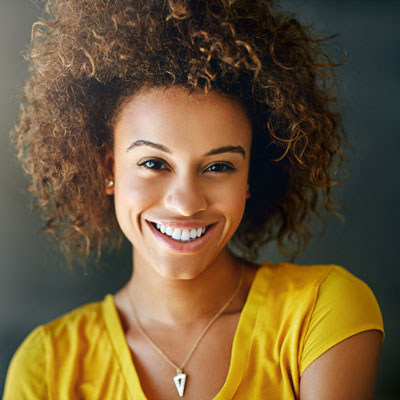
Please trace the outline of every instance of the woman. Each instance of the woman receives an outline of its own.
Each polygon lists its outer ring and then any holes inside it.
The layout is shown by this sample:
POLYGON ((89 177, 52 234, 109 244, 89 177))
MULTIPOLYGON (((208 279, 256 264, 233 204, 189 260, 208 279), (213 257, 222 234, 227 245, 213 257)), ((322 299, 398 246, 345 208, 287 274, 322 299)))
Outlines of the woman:
POLYGON ((210 0, 206 1, 118 0, 113 1, 53 0, 47 2, 48 21, 35 24, 30 56, 32 68, 15 133, 20 160, 31 178, 31 188, 47 218, 47 230, 58 237, 67 256, 100 255, 103 245, 117 245, 122 233, 133 245, 133 274, 127 285, 114 295, 107 295, 102 302, 85 305, 33 331, 16 352, 8 372, 4 398, 111 399, 233 399, 372 399, 383 331, 380 309, 369 287, 342 268, 334 265, 300 266, 288 263, 255 265, 253 261, 261 244, 276 239, 283 249, 293 243, 295 251, 306 244, 309 236, 306 221, 322 207, 329 212, 335 210, 330 191, 335 182, 335 168, 341 161, 340 117, 332 111, 334 100, 328 89, 333 64, 298 21, 276 11, 268 1, 210 0))

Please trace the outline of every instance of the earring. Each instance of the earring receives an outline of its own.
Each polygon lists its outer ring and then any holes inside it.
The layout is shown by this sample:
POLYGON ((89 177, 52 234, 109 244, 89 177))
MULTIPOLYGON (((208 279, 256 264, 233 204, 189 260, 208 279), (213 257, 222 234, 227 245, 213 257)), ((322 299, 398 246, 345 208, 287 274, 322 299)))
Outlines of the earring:
POLYGON ((250 198, 251 194, 250 196, 250 186, 248 183, 246 187, 246 193, 247 191, 246 195, 246 199, 250 198))
POLYGON ((114 185, 114 180, 112 180, 110 179, 107 184, 108 189, 109 188, 112 188, 114 185))

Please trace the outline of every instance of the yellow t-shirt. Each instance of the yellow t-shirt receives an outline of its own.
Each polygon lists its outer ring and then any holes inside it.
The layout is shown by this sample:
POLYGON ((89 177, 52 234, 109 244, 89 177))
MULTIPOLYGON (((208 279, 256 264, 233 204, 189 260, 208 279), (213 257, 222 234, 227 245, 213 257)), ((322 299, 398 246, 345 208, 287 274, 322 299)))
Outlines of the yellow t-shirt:
MULTIPOLYGON (((380 309, 372 292, 366 284, 342 268, 334 265, 312 266, 301 266, 285 263, 276 264, 265 263, 258 270, 241 315, 234 339, 230 367, 225 383, 214 399, 280 399, 295 399, 299 394, 299 379, 306 367, 328 349, 346 338, 363 331, 374 329, 384 332, 380 309)), ((11 361, 6 381, 4 400, 43 399, 113 399, 145 400, 112 296, 108 294, 102 302, 93 303, 80 307, 48 324, 38 327, 24 340, 11 361)))

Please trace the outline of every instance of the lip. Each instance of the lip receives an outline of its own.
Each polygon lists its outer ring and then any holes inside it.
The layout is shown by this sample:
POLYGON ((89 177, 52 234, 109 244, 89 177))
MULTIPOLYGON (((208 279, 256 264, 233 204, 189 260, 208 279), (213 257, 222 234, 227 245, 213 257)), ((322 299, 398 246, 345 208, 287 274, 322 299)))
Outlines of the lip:
MULTIPOLYGON (((190 253, 195 252, 201 249, 210 239, 216 227, 216 223, 212 224, 207 230, 204 235, 197 239, 192 241, 187 242, 183 242, 175 240, 166 235, 161 233, 154 227, 152 222, 145 220, 156 238, 159 240, 167 247, 171 250, 181 253, 190 253)), ((177 222, 175 226, 173 223, 162 223, 172 227, 187 229, 192 228, 198 228, 209 225, 204 225, 204 222, 198 223, 189 222, 186 224, 182 222, 177 222)))

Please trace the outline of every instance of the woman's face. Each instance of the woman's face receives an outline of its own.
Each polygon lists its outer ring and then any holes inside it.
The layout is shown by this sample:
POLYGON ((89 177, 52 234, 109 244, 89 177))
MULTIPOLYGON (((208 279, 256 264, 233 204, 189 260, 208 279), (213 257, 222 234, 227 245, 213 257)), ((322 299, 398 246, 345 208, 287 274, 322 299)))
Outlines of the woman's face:
POLYGON ((238 102, 215 93, 206 96, 202 94, 191 94, 181 87, 149 89, 138 94, 122 108, 114 128, 113 171, 115 186, 107 189, 109 194, 114 194, 116 215, 122 231, 134 246, 135 263, 139 258, 164 277, 186 279, 193 278, 217 260, 226 250, 226 246, 238 227, 245 208, 251 141, 251 125, 244 109, 238 102))

